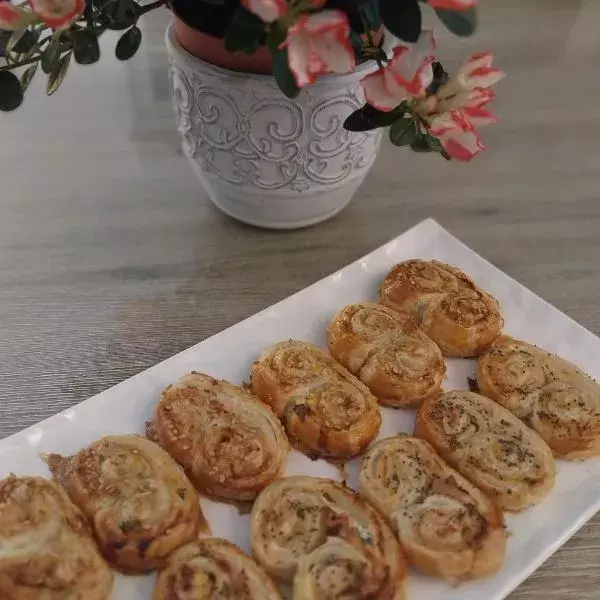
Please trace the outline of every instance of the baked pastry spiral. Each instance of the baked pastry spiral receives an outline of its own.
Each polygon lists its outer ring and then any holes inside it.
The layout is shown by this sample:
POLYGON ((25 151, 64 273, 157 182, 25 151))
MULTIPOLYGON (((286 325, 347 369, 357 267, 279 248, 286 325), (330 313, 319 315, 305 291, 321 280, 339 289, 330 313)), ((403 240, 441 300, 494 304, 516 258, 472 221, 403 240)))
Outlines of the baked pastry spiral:
POLYGON ((285 583, 293 583, 293 600, 324 600, 353 599, 401 600, 404 596, 402 583, 405 573, 405 560, 394 534, 381 516, 347 487, 327 479, 306 477, 288 477, 275 482, 261 492, 254 505, 250 519, 252 554, 270 575, 285 583))
POLYGON ((164 390, 156 410, 154 422, 156 435, 161 444, 173 458, 182 465, 194 484, 200 492, 214 498, 229 501, 252 501, 259 491, 282 474, 289 449, 289 445, 282 427, 272 411, 246 390, 227 382, 196 372, 192 372, 164 390))
POLYGON ((555 465, 551 451, 542 439, 511 413, 490 399, 478 394, 461 390, 449 392, 424 402, 418 411, 414 434, 432 443, 442 458, 483 491, 502 508, 511 511, 519 511, 542 500, 554 485, 555 465))
POLYGON ((166 567, 159 575, 155 589, 154 600, 281 600, 281 596, 274 584, 264 570, 236 546, 226 540, 214 538, 203 538, 180 548, 170 557, 166 567))
POLYGON ((437 345, 418 328, 411 316, 395 312, 381 304, 365 302, 346 306, 334 318, 328 329, 328 347, 333 357, 370 388, 383 404, 391 406, 416 406, 422 399, 438 394, 446 369, 442 355, 437 345))
POLYGON ((452 357, 466 357, 477 356, 487 348, 499 335, 503 325, 503 321, 497 300, 492 296, 478 287, 467 275, 457 268, 434 260, 430 261, 414 259, 396 265, 387 276, 380 288, 380 302, 399 312, 406 312, 414 317, 422 330, 437 344, 444 355, 452 357))
POLYGON ((88 524, 84 516, 70 501, 65 491, 57 484, 39 477, 17 477, 12 475, 0 481, 0 598, 6 600, 108 600, 113 586, 113 574, 96 547, 88 524))
POLYGON ((481 392, 508 409, 538 433, 559 457, 569 459, 581 459, 600 454, 600 385, 572 364, 533 345, 502 335, 478 361, 477 383, 481 392))
POLYGON ((165 451, 151 441, 139 436, 108 436, 100 439, 71 457, 65 458, 55 454, 46 455, 46 460, 56 480, 63 485, 70 497, 91 523, 102 553, 110 564, 126 573, 147 572, 163 566, 166 557, 177 548, 195 538, 203 518, 197 493, 181 469, 165 451))
POLYGON ((370 392, 368 388, 317 346, 304 342, 290 340, 275 345, 262 354, 252 367, 252 386, 258 397, 270 406, 282 421, 292 444, 301 451, 313 457, 346 458, 361 453, 377 434, 381 424, 381 415, 377 400, 370 392))
POLYGON ((396 532, 411 565, 426 574, 441 577, 454 582, 486 576, 497 572, 504 558, 506 542, 502 515, 498 508, 482 492, 442 461, 428 442, 414 437, 399 435, 378 441, 370 447, 363 459, 359 476, 359 492, 385 517, 396 532))

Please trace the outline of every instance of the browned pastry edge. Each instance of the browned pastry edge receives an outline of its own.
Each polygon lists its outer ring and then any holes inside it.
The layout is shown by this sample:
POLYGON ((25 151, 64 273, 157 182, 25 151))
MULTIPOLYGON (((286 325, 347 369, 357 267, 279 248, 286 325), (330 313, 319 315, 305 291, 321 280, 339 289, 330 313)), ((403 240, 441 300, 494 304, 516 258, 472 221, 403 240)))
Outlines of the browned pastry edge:
POLYGON ((445 357, 471 357, 480 355, 500 334, 503 324, 498 301, 492 296, 477 286, 466 274, 456 267, 434 260, 411 259, 395 265, 381 284, 379 292, 379 301, 394 310, 412 315, 425 333, 438 345, 445 357), (419 285, 418 277, 429 269, 429 275, 437 277, 439 284, 436 289, 428 279, 427 285, 419 285))
POLYGON ((146 429, 159 440, 161 445, 184 469, 200 493, 216 500, 231 503, 243 508, 254 499, 261 489, 282 475, 289 450, 289 444, 281 424, 270 408, 246 389, 198 372, 192 372, 164 390, 155 411, 154 426, 146 429))
POLYGON ((379 431, 381 423, 381 415, 377 400, 367 387, 318 346, 306 342, 289 340, 274 345, 264 352, 252 366, 252 383, 254 392, 266 404, 270 406, 283 423, 288 437, 295 448, 312 458, 342 459, 361 454, 379 431), (281 375, 271 364, 282 351, 294 350, 300 357, 316 361, 311 366, 305 382, 293 376, 281 375), (336 397, 323 400, 324 394, 339 385, 344 390, 336 397))
POLYGON ((486 494, 502 509, 508 511, 520 511, 543 500, 552 488, 555 480, 555 464, 551 451, 542 439, 509 411, 485 396, 463 390, 454 390, 424 402, 418 410, 414 430, 416 436, 429 442, 445 461, 486 494), (518 477, 512 476, 515 460, 520 462, 522 475, 518 477), (444 421, 454 421, 451 434, 444 431, 444 421), (494 465, 504 462, 506 475, 502 475, 494 465), (452 411, 442 406, 444 402, 452 402, 457 408, 452 411), (480 477, 479 470, 486 474, 480 477))
POLYGON ((333 357, 366 385, 378 398, 381 404, 393 407, 415 407, 424 399, 438 394, 447 369, 437 344, 418 328, 412 316, 394 311, 381 303, 359 302, 346 306, 337 312, 328 328, 327 337, 328 348, 333 357))
POLYGON ((55 479, 61 484, 92 525, 96 539, 105 558, 114 568, 127 574, 145 573, 162 567, 168 555, 197 536, 200 526, 205 523, 197 493, 179 466, 163 449, 141 436, 105 436, 71 457, 49 454, 44 457, 55 479), (153 516, 161 508, 160 504, 154 507, 155 512, 145 519, 142 511, 152 509, 151 504, 163 500, 169 503, 169 511, 157 522, 153 516), (144 465, 144 474, 148 475, 147 468, 152 469, 152 475, 143 478, 126 470, 130 467, 136 469, 136 463, 144 465), (105 476, 108 464, 119 473, 118 477, 105 476))

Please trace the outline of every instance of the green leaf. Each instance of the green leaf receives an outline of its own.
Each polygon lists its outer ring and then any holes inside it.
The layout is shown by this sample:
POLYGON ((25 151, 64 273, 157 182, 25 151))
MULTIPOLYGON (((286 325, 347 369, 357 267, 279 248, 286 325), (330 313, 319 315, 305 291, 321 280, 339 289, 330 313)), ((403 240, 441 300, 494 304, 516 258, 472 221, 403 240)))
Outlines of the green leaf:
POLYGON ((294 98, 299 94, 300 90, 297 85, 294 77, 289 67, 287 55, 287 48, 276 51, 273 57, 273 63, 275 80, 282 92, 289 98, 294 98))
POLYGON ((77 63, 86 65, 95 63, 100 59, 100 48, 96 34, 91 29, 85 29, 74 32, 73 41, 74 58, 77 63))
POLYGON ((43 54, 41 64, 42 69, 44 73, 49 74, 52 72, 59 58, 60 54, 60 39, 58 35, 55 35, 51 40, 43 54))
POLYGON ((16 75, 9 71, 0 71, 0 111, 11 111, 19 107, 23 100, 23 90, 20 82, 16 75))
POLYGON ((420 133, 410 145, 412 150, 416 152, 438 152, 447 160, 451 160, 450 154, 449 156, 438 139, 428 133, 420 133))
POLYGON ((106 18, 107 22, 106 28, 118 31, 127 29, 136 24, 139 17, 139 12, 136 3, 132 0, 118 0, 114 4, 110 4, 103 10, 103 14, 106 18))
POLYGON ((410 145, 417 137, 418 132, 417 128, 417 124, 414 118, 410 117, 406 118, 402 118, 393 123, 389 131, 389 136, 392 143, 396 146, 401 146, 410 145))
POLYGON ((436 14, 449 31, 454 34, 461 37, 467 37, 473 34, 477 26, 477 13, 475 8, 473 7, 459 11, 455 11, 439 8, 435 9, 436 14))
POLYGON ((379 30, 382 24, 382 20, 378 0, 370 0, 361 7, 361 13, 367 29, 374 31, 379 30))
POLYGON ((140 46, 142 38, 142 31, 136 26, 134 26, 121 36, 117 44, 115 51, 116 57, 122 61, 130 59, 136 53, 140 46))
POLYGON ((0 57, 1 57, 5 56, 6 52, 6 47, 12 35, 12 32, 0 30, 0 57))
POLYGON ((427 134, 420 133, 410 145, 411 149, 416 152, 431 152, 434 150, 430 146, 427 140, 427 134))
POLYGON ((379 0, 379 12, 384 25, 392 34, 404 41, 411 43, 416 42, 421 34, 422 24, 422 20, 421 11, 417 0, 379 0))
POLYGON ((451 160, 451 156, 446 152, 438 138, 435 137, 429 134, 426 134, 426 141, 430 149, 439 153, 447 160, 451 160))
POLYGON ((22 73, 21 78, 21 84, 23 91, 26 91, 29 85, 39 66, 39 61, 30 66, 22 73))
POLYGON ((49 96, 55 93, 63 81, 70 63, 72 52, 69 51, 59 59, 49 76, 46 89, 46 94, 49 96))
POLYGON ((404 115, 408 109, 405 103, 393 110, 388 112, 380 111, 367 103, 365 105, 347 117, 344 123, 344 127, 346 130, 358 132, 370 130, 391 125, 404 115))
POLYGON ((27 33, 27 29, 21 29, 13 32, 7 44, 5 50, 6 54, 8 54, 14 50, 16 45, 17 45, 23 36, 27 33))
POLYGON ((281 44, 284 42, 287 36, 287 32, 285 28, 280 23, 275 22, 270 25, 268 34, 266 38, 265 43, 271 54, 275 55, 280 49, 281 44))
POLYGON ((253 54, 259 46, 264 35, 265 25, 258 17, 240 5, 234 13, 225 33, 224 40, 224 47, 229 52, 243 51, 248 54, 253 54))

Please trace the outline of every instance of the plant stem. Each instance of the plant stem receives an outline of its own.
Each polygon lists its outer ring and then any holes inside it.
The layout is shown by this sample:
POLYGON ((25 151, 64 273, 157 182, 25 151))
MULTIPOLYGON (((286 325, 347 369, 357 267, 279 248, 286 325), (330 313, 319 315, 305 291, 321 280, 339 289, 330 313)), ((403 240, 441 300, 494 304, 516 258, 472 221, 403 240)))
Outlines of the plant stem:
MULTIPOLYGON (((375 46, 373 37, 372 32, 367 23, 364 14, 363 10, 359 7, 358 13, 365 33, 370 46, 374 48, 375 46)), ((383 63, 380 58, 376 58, 376 61, 380 69, 383 69, 384 67, 383 63)))
POLYGON ((155 9, 167 3, 167 0, 155 0, 155 1, 149 4, 139 8, 139 14, 142 15, 155 9))
POLYGON ((5 71, 12 70, 18 68, 38 62, 41 58, 41 55, 36 57, 29 60, 18 63, 9 64, 0 66, 0 72, 5 71))

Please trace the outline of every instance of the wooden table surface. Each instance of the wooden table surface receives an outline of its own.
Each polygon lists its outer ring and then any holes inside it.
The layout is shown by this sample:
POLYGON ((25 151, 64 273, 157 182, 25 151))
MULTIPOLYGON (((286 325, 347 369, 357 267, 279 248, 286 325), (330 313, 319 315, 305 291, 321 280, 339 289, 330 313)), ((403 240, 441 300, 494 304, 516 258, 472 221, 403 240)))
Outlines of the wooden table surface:
MULTIPOLYGON (((600 330, 600 75, 599 0, 483 0, 480 31, 468 41, 442 36, 439 46, 450 67, 469 52, 491 48, 509 76, 497 86, 499 124, 482 132, 489 151, 470 164, 448 164, 438 157, 417 155, 385 145, 368 179, 346 211, 328 223, 302 231, 279 233, 252 229, 229 220, 210 205, 180 151, 171 110, 162 37, 167 14, 151 15, 145 22, 143 51, 132 61, 121 64, 112 57, 113 37, 104 40, 102 61, 93 67, 73 67, 60 91, 50 99, 43 97, 41 80, 34 83, 20 112, 0 116, 0 439, 89 397, 312 283, 385 242, 429 215, 489 260, 597 334, 600 330)), ((509 598, 513 600, 598 600, 600 596, 600 518, 594 518, 509 598)))

